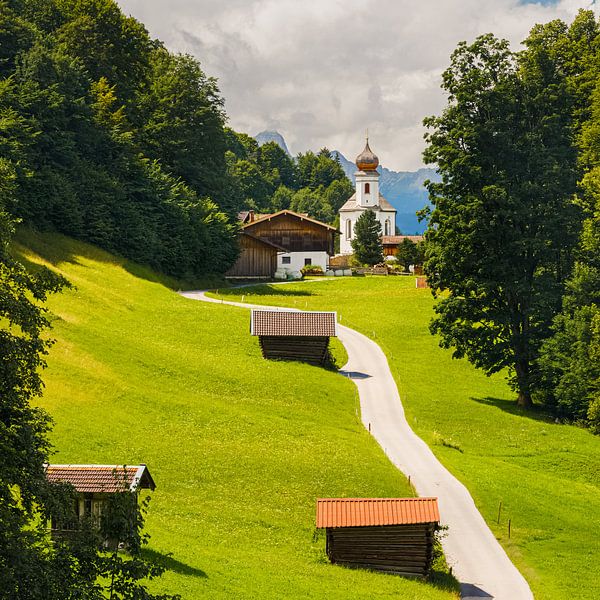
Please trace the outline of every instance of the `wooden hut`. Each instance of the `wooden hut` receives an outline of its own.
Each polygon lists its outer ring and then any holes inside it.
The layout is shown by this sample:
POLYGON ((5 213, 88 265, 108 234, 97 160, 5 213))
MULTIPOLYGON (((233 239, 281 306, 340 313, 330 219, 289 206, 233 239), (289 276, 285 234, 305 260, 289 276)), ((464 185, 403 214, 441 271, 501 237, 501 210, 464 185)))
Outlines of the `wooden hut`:
POLYGON ((224 274, 227 279, 272 279, 277 268, 277 255, 287 250, 273 243, 268 240, 259 238, 245 231, 241 235, 240 239, 241 253, 234 265, 224 274))
POLYGON ((322 364, 326 358, 330 337, 336 336, 336 312, 303 312, 254 309, 251 314, 251 334, 258 337, 263 356, 268 359, 298 360, 314 364, 322 364))
POLYGON ((434 533, 439 525, 439 512, 436 498, 379 498, 375 499, 355 498, 338 499, 317 499, 317 528, 326 529, 326 552, 332 563, 389 572, 411 577, 426 577, 431 567, 433 553, 434 533))
MULTIPOLYGON (((91 517, 95 521, 99 521, 103 506, 111 495, 124 492, 136 494, 142 489, 155 490, 155 483, 146 465, 127 466, 123 465, 65 464, 64 464, 46 465, 46 478, 53 483, 63 482, 71 484, 75 490, 76 496, 74 511, 77 518, 91 517)), ((60 523, 53 521, 51 525, 51 531, 53 535, 60 535, 66 528, 60 523)))
POLYGON ((383 250, 384 256, 395 256, 398 251, 398 246, 406 239, 407 239, 417 244, 424 240, 424 235, 390 235, 388 236, 382 236, 382 240, 383 250))

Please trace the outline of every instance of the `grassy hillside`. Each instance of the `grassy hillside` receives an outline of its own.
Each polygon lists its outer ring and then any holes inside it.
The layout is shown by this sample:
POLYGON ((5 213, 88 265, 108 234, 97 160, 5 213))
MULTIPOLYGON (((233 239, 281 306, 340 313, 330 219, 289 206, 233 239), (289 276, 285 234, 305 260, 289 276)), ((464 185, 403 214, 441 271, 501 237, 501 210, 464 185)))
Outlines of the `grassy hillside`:
POLYGON ((154 589, 180 593, 186 598, 360 598, 449 599, 456 595, 438 587, 391 576, 334 567, 325 561, 323 537, 314 539, 315 498, 319 496, 410 496, 411 490, 359 423, 354 386, 334 372, 299 364, 264 362, 255 339, 249 336, 249 314, 242 309, 204 304, 175 295, 153 274, 93 248, 58 236, 23 233, 20 237, 22 255, 30 262, 48 264, 65 275, 77 288, 52 298, 49 305, 55 317, 53 335, 56 339, 45 374, 46 390, 42 403, 56 420, 52 439, 57 451, 54 462, 91 463, 147 463, 156 483, 146 527, 152 537, 150 553, 170 568, 154 589))
MULTIPOLYGON (((464 361, 453 360, 449 351, 442 350, 428 331, 433 302, 429 290, 416 290, 414 278, 370 278, 341 279, 243 290, 245 301, 325 310, 338 309, 342 323, 356 328, 377 341, 387 354, 412 426, 448 468, 467 485, 483 515, 514 561, 529 581, 536 596, 539 600, 596 599, 600 597, 598 566, 600 562, 600 438, 576 427, 557 424, 538 412, 524 413, 514 405, 514 396, 501 377, 488 378, 464 361), (507 519, 511 519, 512 533, 508 540, 507 519), (500 501, 502 505, 500 524, 496 523, 500 501)), ((229 299, 241 299, 241 289, 218 293, 229 299)))

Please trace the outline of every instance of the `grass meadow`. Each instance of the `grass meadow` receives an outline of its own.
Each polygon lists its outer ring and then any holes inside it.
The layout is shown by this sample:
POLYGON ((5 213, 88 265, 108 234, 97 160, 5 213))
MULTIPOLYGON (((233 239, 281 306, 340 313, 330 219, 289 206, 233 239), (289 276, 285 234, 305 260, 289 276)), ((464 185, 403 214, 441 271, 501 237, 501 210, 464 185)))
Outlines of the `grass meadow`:
POLYGON ((500 376, 487 377, 464 360, 453 360, 450 351, 442 350, 427 329, 432 315, 433 300, 429 290, 416 289, 414 277, 355 277, 323 280, 293 284, 217 291, 219 297, 257 303, 295 306, 300 309, 337 310, 342 323, 360 331, 378 342, 386 352, 412 427, 431 447, 440 460, 467 486, 484 517, 510 556, 529 582, 537 600, 597 600, 600 595, 600 438, 574 426, 558 424, 541 411, 525 412, 515 406, 514 395, 500 376), (511 523, 511 538, 507 535, 509 518, 511 523))
MULTIPOLYGON (((401 598, 405 600, 431 600, 457 598, 455 588, 333 566, 326 561, 323 535, 316 535, 314 524, 316 497, 413 495, 405 479, 390 463, 360 424, 354 385, 334 372, 301 364, 263 361, 257 341, 249 335, 249 313, 243 309, 207 304, 182 298, 166 287, 178 284, 94 248, 60 236, 22 231, 16 249, 30 264, 45 264, 65 275, 75 287, 49 299, 55 343, 44 376, 47 388, 40 403, 54 418, 55 463, 147 464, 157 484, 145 527, 151 538, 148 555, 168 567, 164 577, 152 583, 152 590, 181 594, 186 599, 401 598)), ((338 344, 334 350, 340 364, 345 357, 338 344)))

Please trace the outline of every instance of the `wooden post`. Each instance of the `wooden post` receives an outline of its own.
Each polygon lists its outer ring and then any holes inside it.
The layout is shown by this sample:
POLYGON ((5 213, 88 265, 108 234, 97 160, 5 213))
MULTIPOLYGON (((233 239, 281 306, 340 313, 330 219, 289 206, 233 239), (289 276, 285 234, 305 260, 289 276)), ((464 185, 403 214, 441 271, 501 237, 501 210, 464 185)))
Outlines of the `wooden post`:
POLYGON ((510 540, 511 536, 511 519, 509 519, 508 522, 508 537, 510 540))
POLYGON ((500 522, 500 518, 502 505, 502 501, 500 501, 499 504, 498 512, 497 523, 498 525, 500 522))

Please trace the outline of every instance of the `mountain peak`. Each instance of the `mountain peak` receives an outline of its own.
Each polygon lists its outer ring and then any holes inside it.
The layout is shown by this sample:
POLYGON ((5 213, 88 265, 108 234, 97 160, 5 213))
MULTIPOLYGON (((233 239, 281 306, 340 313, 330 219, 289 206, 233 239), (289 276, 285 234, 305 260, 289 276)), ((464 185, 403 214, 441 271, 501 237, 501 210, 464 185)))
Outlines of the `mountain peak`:
POLYGON ((281 148, 285 151, 288 156, 291 156, 291 154, 282 135, 276 131, 270 131, 266 130, 261 132, 254 136, 255 140, 258 142, 259 146, 269 142, 274 142, 281 148))

